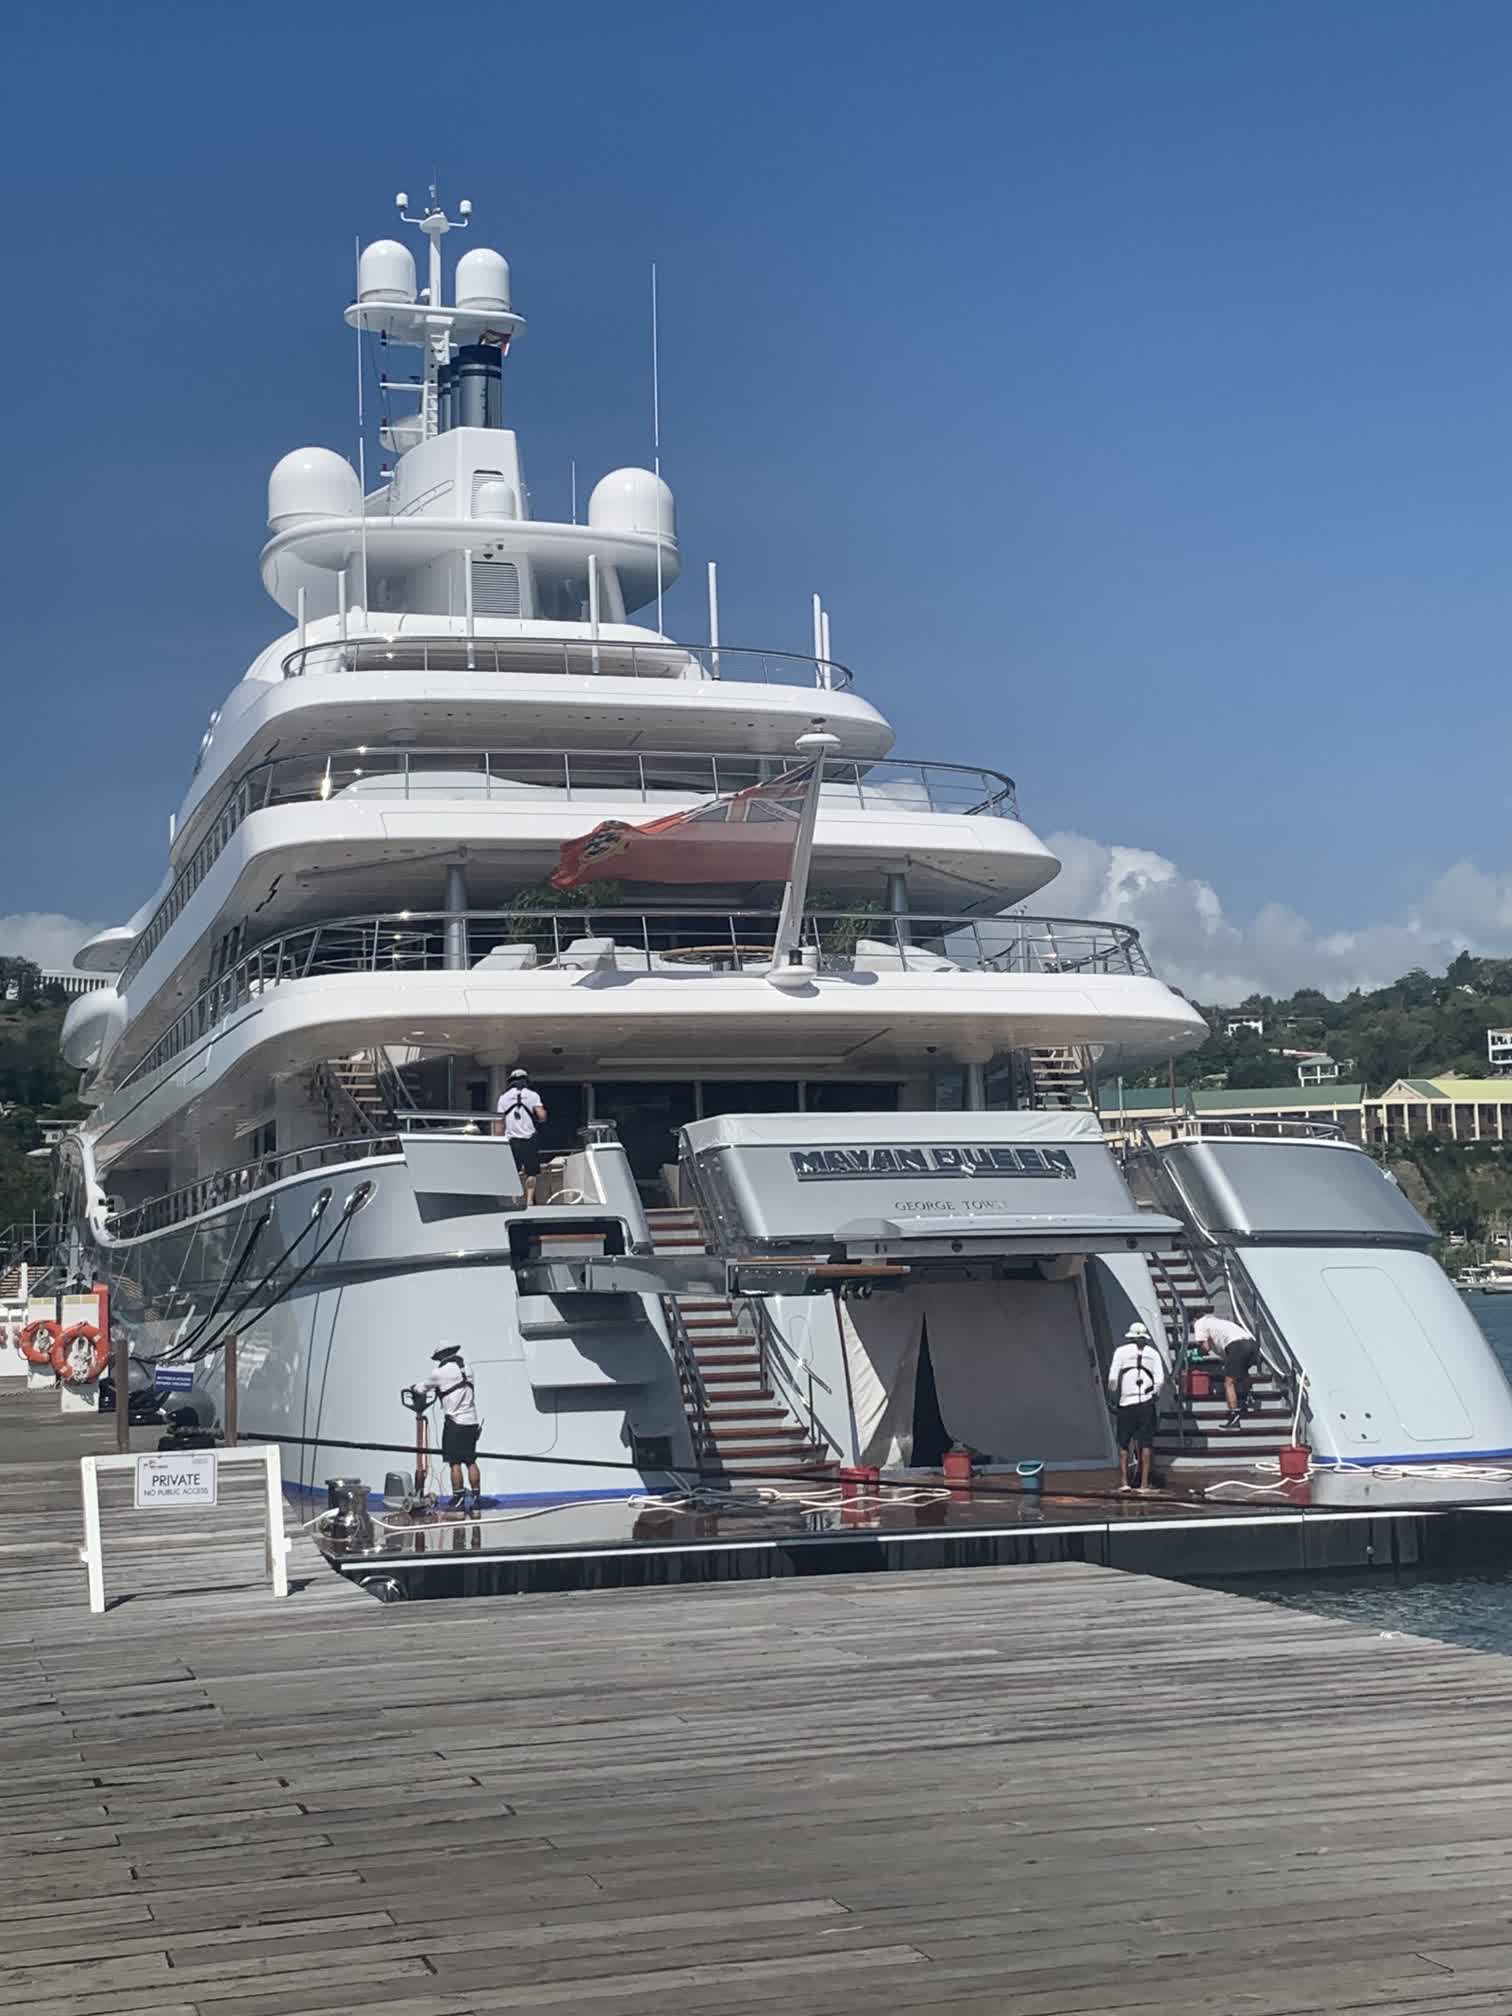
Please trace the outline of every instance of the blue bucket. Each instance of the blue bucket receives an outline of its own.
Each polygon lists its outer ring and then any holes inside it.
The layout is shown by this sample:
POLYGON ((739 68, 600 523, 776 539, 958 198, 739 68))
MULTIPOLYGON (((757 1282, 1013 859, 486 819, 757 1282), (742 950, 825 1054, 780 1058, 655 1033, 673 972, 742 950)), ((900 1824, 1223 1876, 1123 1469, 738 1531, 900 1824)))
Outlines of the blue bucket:
POLYGON ((1038 1496, 1042 1494, 1044 1463, 1039 1460, 1023 1460, 1016 1465, 1016 1473, 1021 1481, 1023 1493, 1027 1496, 1038 1496))

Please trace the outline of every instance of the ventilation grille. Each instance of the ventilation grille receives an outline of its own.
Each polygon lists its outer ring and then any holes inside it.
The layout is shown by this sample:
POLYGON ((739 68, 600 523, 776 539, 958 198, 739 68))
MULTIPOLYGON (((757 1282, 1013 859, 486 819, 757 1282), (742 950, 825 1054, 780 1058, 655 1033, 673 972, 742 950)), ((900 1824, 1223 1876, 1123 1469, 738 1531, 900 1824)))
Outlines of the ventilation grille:
POLYGON ((519 578, 516 564, 508 561, 475 561, 472 568, 473 606, 475 614, 515 617, 520 614, 519 578))

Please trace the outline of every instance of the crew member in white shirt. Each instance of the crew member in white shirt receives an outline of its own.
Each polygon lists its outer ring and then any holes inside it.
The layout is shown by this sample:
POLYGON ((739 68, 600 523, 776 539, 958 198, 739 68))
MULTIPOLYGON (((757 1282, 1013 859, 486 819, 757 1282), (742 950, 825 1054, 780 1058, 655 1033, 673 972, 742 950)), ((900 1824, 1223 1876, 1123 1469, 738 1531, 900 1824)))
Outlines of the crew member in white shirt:
POLYGON ((475 1456, 481 1427, 473 1382, 466 1369, 460 1347, 444 1342, 432 1355, 434 1369, 420 1383, 418 1391, 438 1395, 443 1412, 442 1461, 449 1465, 453 1508, 476 1513, 481 1507, 480 1470, 475 1456), (464 1465, 472 1503, 462 1486, 464 1465))
POLYGON ((1211 1313, 1197 1320, 1191 1331, 1192 1342, 1223 1362, 1226 1401, 1230 1412, 1225 1424, 1226 1429, 1237 1430, 1242 1424, 1243 1416, 1250 1411, 1250 1383, 1252 1374, 1260 1369, 1261 1357, 1258 1342, 1250 1332, 1237 1323, 1211 1313))
POLYGON ((530 1084, 528 1074, 521 1066, 510 1070, 506 1089, 497 1100, 497 1129, 510 1143, 516 1164, 523 1178, 527 1208, 533 1204, 540 1161, 538 1129, 546 1123, 547 1110, 539 1095, 530 1084))
POLYGON ((1120 1490, 1151 1492, 1153 1456, 1159 1398, 1167 1380, 1163 1356, 1142 1321, 1133 1323, 1113 1355, 1107 1375, 1108 1392, 1114 1406, 1123 1478, 1120 1490))

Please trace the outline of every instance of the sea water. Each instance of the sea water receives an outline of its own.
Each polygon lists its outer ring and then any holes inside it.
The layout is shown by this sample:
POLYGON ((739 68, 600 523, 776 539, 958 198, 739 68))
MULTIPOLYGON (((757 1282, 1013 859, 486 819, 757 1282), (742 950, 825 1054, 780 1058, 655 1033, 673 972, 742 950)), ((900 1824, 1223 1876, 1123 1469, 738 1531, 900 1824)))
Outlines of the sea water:
MULTIPOLYGON (((1452 1576, 1407 1571, 1313 1577, 1242 1577, 1216 1584, 1236 1592, 1380 1630, 1400 1631, 1502 1652, 1512 1652, 1512 1567, 1474 1571, 1452 1576)), ((1466 1304, 1477 1319, 1508 1376, 1512 1379, 1512 1295, 1470 1294, 1466 1304)))

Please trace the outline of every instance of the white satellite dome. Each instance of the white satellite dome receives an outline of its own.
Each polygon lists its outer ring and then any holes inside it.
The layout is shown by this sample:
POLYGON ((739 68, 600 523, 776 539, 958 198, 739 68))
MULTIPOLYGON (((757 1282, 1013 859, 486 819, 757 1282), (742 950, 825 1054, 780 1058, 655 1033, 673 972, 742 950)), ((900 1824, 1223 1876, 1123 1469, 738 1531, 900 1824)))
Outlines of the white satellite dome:
POLYGON ((671 544, 676 542, 675 502, 669 486, 652 471, 632 466, 612 471, 597 482, 588 504, 588 525, 608 531, 638 533, 657 536, 671 544))
POLYGON ((356 516, 363 510, 361 488, 357 472, 343 456, 322 447, 302 447, 282 457, 270 474, 268 488, 268 525, 275 534, 305 519, 356 516))
POLYGON ((481 312, 495 311, 507 314, 511 305, 509 264, 502 254, 491 248, 479 246, 460 256, 455 271, 455 299, 457 308, 481 312))
POLYGON ((409 249, 397 240, 378 240, 361 250, 358 265, 358 296, 361 303, 414 303, 417 289, 415 260, 409 249))

